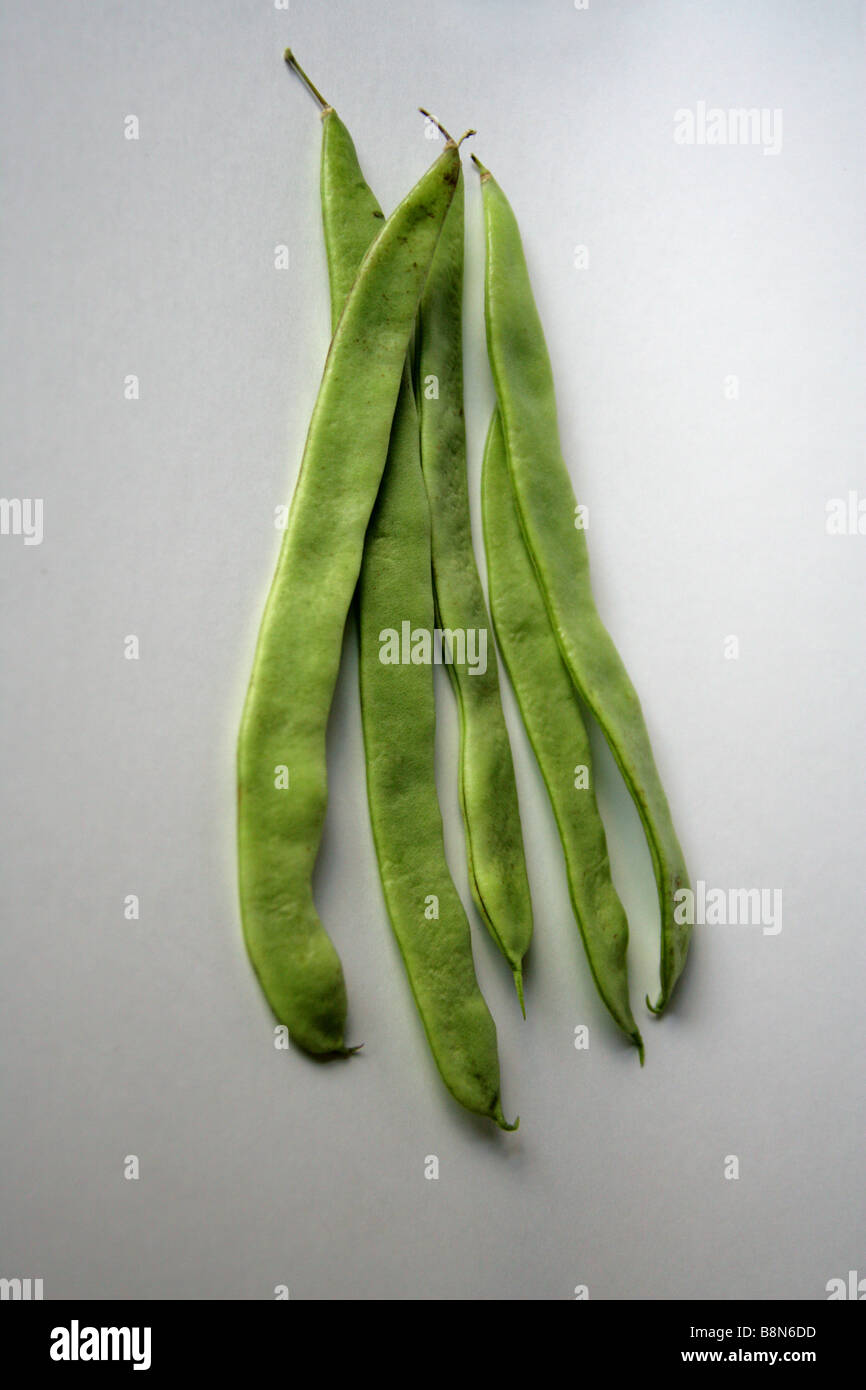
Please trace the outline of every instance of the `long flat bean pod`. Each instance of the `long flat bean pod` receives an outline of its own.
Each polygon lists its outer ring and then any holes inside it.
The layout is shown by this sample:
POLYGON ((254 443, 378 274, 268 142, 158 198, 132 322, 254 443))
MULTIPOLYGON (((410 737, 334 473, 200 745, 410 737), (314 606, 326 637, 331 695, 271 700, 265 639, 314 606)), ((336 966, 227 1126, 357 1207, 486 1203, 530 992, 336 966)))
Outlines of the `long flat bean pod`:
POLYGON ((652 1011, 662 1013, 686 961, 691 927, 677 921, 675 895, 689 886, 687 870, 656 765, 638 697, 615 646, 599 616, 592 596, 585 531, 575 525, 576 506, 573 488, 560 448, 552 371, 532 292, 517 221, 500 187, 477 159, 482 181, 486 239, 485 311, 488 351, 502 421, 509 474, 522 531, 565 664, 578 691, 600 725, 640 814, 653 862, 661 913, 660 992, 652 1011))
POLYGON ((249 954, 273 1011, 299 1045, 314 1053, 345 1052, 346 993, 340 960, 314 908, 311 879, 322 833, 327 798, 326 727, 338 672, 344 626, 360 571, 365 532, 384 468, 394 410, 418 302, 459 173, 459 156, 452 142, 385 223, 362 263, 334 333, 313 413, 293 501, 259 635, 238 743, 238 823, 239 883, 244 934, 249 954))
MULTIPOLYGON (((501 1108, 496 1030, 475 978, 469 925, 447 865, 435 779, 435 712, 431 669, 422 665, 383 665, 380 661, 380 632, 409 621, 412 629, 432 627, 433 612, 429 511, 420 469, 418 422, 409 366, 404 370, 393 421, 388 456, 376 505, 368 529, 359 585, 361 649, 361 700, 371 821, 388 912, 433 1056, 446 1086, 461 1104, 509 1129, 501 1108)), ((361 171, 353 141, 345 125, 312 85, 293 57, 286 55, 322 105, 321 198, 334 323, 338 318, 360 264, 383 216, 361 171)))
POLYGON ((435 776, 435 716, 432 668, 424 664, 382 662, 382 634, 410 622, 412 630, 431 630, 434 621, 429 513, 420 464, 416 410, 408 365, 395 416, 385 474, 367 533, 359 586, 361 701, 370 813, 382 884, 390 918, 433 1056, 446 1086, 463 1106, 512 1130, 502 1112, 496 1030, 475 976, 469 922, 447 866, 435 776))
POLYGON ((522 962, 532 936, 532 911, 512 755, 501 704, 495 646, 488 638, 489 619, 473 550, 467 477, 463 384, 462 318, 464 246, 464 190, 461 176, 445 222, 421 300, 416 341, 417 399, 420 422, 421 464, 430 507, 434 585, 438 625, 444 630, 476 643, 475 661, 456 660, 447 665, 458 703, 460 726, 459 790, 473 897, 484 921, 511 966, 522 1007, 522 962), (486 660, 478 660, 483 641, 486 660))
POLYGON ((643 1043, 630 1006, 627 969, 628 920, 611 878, 605 832, 593 790, 591 748, 575 689, 564 664, 520 528, 510 483, 499 410, 492 417, 485 450, 482 474, 482 510, 490 601, 497 638, 533 749, 547 787, 563 847, 571 900, 590 968, 600 996, 617 1024, 637 1047, 643 1061, 643 1043), (583 786, 575 778, 576 768, 586 768, 588 780, 583 786))

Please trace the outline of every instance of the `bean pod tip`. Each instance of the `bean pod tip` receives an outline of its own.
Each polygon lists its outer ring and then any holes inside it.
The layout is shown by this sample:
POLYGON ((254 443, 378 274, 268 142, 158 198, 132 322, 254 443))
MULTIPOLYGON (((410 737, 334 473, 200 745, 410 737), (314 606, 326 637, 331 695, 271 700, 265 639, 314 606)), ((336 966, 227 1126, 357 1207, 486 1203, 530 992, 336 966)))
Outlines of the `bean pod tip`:
POLYGON ((524 998, 522 968, 519 967, 513 970, 513 976, 523 1018, 526 1019, 526 1012, 524 998))

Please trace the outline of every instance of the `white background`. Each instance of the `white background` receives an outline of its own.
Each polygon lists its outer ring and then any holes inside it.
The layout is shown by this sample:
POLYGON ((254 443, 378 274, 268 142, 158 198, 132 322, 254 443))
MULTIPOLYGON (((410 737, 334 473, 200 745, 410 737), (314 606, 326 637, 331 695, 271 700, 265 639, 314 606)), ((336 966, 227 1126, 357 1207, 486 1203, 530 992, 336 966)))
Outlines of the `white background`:
MULTIPOLYGON (((779 0, 503 3, 291 0, 288 14, 267 0, 19 3, 2 5, 3 496, 44 498, 44 543, 0 535, 2 589, 3 1229, 2 1277, 43 1277, 46 1298, 256 1298, 286 1283, 295 1299, 570 1299, 580 1283, 596 1298, 824 1298, 827 1280, 866 1268, 863 1165, 864 953, 864 535, 828 536, 825 505, 863 481, 863 6, 779 0), (312 100, 281 60, 288 42, 349 125, 370 184, 390 210, 436 154, 415 107, 425 104, 456 132, 476 126, 475 149, 508 194, 518 218, 555 371, 563 449, 589 517, 597 602, 637 684, 693 878, 714 887, 781 889, 783 927, 701 926, 672 1011, 654 1024, 640 1001, 657 987, 658 907, 640 824, 605 752, 597 770, 617 882, 630 915, 632 996, 648 1045, 643 1072, 596 999, 572 920, 552 813, 506 689, 536 915, 524 1024, 507 970, 471 908, 457 803, 455 710, 446 679, 438 681, 440 789, 452 870, 472 917, 478 975, 499 1029, 505 1111, 522 1119, 512 1136, 461 1112, 439 1081, 416 1016, 380 894, 365 799, 353 636, 349 638, 330 731, 330 805, 316 888, 319 908, 344 961, 357 1059, 327 1066, 273 1047, 272 1022, 241 945, 234 866, 234 743, 257 627, 279 544, 272 513, 290 494, 328 342, 328 293, 318 205, 319 123, 312 100), (782 110, 782 152, 676 144, 673 114, 698 104, 782 110), (141 895, 141 920, 123 918, 128 893, 141 895), (577 1025, 590 1025, 590 1051, 573 1048, 577 1025), (127 634, 140 638, 140 661, 123 659, 127 634), (123 399, 128 373, 140 377, 140 400, 123 399), (290 246, 290 270, 273 268, 278 244, 290 246), (140 118, 140 140, 123 138, 127 114, 140 118), (140 1180, 123 1178, 128 1154, 140 1158, 140 1180), (425 1180, 425 1156, 439 1156, 439 1180, 425 1180)), ((481 447, 493 399, 482 324, 483 244, 477 179, 467 168, 466 366, 470 480, 476 524, 481 447)))

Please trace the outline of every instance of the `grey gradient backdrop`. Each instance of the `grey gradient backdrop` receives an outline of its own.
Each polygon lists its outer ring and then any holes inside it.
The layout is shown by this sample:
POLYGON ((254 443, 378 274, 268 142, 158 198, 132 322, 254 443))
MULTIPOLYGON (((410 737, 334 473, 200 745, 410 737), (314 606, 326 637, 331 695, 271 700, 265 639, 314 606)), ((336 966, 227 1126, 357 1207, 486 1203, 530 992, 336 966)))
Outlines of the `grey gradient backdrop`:
MULTIPOLYGON (((43 1277, 46 1297, 269 1298, 281 1283, 298 1299, 569 1299, 585 1283, 592 1298, 823 1298, 828 1279, 866 1268, 864 1229, 864 535, 828 536, 826 501, 863 490, 863 5, 783 0, 510 3, 272 0, 22 1, 2 4, 3 496, 44 498, 44 543, 0 535, 2 587, 2 1277, 43 1277), (280 59, 290 42, 353 130, 365 172, 390 209, 435 153, 414 108, 427 104, 452 128, 478 127, 474 146, 514 202, 555 369, 564 452, 589 515, 596 598, 637 683, 694 878, 716 887, 782 889, 783 928, 701 926, 674 1010, 655 1025, 638 1002, 657 986, 657 914, 650 865, 637 818, 605 752, 598 748, 598 778, 617 881, 630 915, 632 987, 648 1046, 644 1072, 597 1002, 576 938, 551 811, 506 690, 537 918, 523 1023, 506 969, 472 913, 477 972, 499 1028, 506 1110, 523 1123, 511 1136, 462 1114, 438 1082, 381 902, 366 808, 353 641, 348 642, 331 724, 329 809, 316 895, 346 968, 356 1061, 328 1067, 273 1047, 272 1023, 241 946, 234 871, 234 740, 260 612, 279 545, 272 510, 290 494, 328 340, 328 297, 318 209, 319 123, 311 100, 280 59), (782 109, 783 149, 683 147, 673 141, 674 111, 698 104, 782 109), (123 919, 128 893, 141 895, 140 921, 123 919), (590 1051, 574 1050, 576 1025, 590 1025, 590 1051), (140 376, 140 400, 123 399, 126 374, 140 376), (139 636, 141 660, 124 660, 126 634, 139 636), (139 116, 140 140, 123 139, 126 115, 139 116), (290 247, 290 270, 273 268, 279 243, 290 247), (140 1180, 123 1178, 128 1154, 140 1158, 140 1180), (424 1179, 425 1156, 439 1156, 439 1180, 424 1179), (739 1157, 740 1179, 725 1180, 726 1156, 739 1157)), ((480 455, 492 399, 482 326, 483 249, 477 181, 467 173, 466 346, 470 484, 477 518, 480 455)), ((438 768, 450 863, 470 910, 455 781, 457 725, 448 681, 439 679, 438 768)))

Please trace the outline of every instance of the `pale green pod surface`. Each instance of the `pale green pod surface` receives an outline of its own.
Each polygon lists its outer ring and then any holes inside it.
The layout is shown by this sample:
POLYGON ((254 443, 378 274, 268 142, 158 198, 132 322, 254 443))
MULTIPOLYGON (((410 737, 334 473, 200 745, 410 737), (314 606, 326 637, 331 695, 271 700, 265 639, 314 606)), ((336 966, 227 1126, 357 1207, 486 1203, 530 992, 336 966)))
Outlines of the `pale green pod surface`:
POLYGON ((686 962, 691 925, 677 920, 676 894, 690 885, 687 870, 656 765, 638 697, 615 646, 598 615, 592 594, 585 533, 575 525, 575 495, 560 449, 552 371, 532 291, 516 218, 496 181, 481 167, 486 237, 485 306, 488 352, 500 409, 510 478, 522 531, 562 655, 577 690, 600 725, 640 814, 651 852, 661 911, 660 995, 653 1011, 661 1013, 686 962))
POLYGON ((484 922, 511 966, 522 1006, 522 962, 532 936, 532 910, 511 749, 501 705, 496 654, 472 542, 467 474, 463 387, 462 312, 464 251, 464 190, 461 176, 440 238, 420 304, 416 342, 417 396, 420 421, 421 463, 431 514, 433 572, 438 625, 445 631, 475 636, 475 662, 456 660, 447 666, 458 702, 460 725, 459 787, 472 892, 484 922), (478 659, 483 644, 484 664, 478 659))
MULTIPOLYGON (((405 621, 430 630, 433 620, 429 509, 420 470, 418 422, 409 367, 403 373, 379 496, 368 529, 358 591, 359 603, 361 700, 371 821, 386 905, 433 1056, 446 1086, 463 1106, 509 1129, 501 1109, 496 1029, 475 977, 469 924, 446 862, 435 776, 435 717, 432 669, 429 665, 381 665, 379 659, 381 629, 405 621)), ((382 213, 364 178, 350 133, 331 107, 324 109, 321 181, 323 224, 335 322, 382 213)))
MULTIPOLYGON (((384 214, 362 173, 354 144, 348 130, 334 109, 328 106, 322 113, 321 194, 323 225, 331 295, 332 326, 336 325, 361 264, 371 243, 381 229, 384 214)), ((463 179, 459 173, 458 185, 463 179)))
POLYGON ((446 1086, 462 1105, 510 1130, 501 1108, 496 1028, 476 981, 469 923, 447 866, 435 776, 434 753, 435 717, 432 666, 399 661, 402 623, 430 632, 434 624, 428 507, 420 466, 417 417, 408 365, 398 401, 384 478, 367 533, 359 590, 361 699, 370 813, 382 883, 389 914, 432 1053, 446 1086))
POLYGON ((643 1043, 630 1006, 627 969, 628 921, 612 880, 605 833, 593 788, 591 747, 574 686, 564 663, 520 528, 510 484, 501 421, 496 410, 487 436, 482 475, 482 510, 490 602, 499 646, 551 801, 562 843, 572 904, 595 985, 613 1019, 643 1055, 643 1043), (588 786, 576 787, 576 768, 587 768, 588 786))
POLYGON ((289 518, 260 630, 238 743, 238 824, 239 884, 244 934, 249 954, 273 1011, 299 1045, 314 1053, 343 1052, 346 997, 340 960, 315 911, 310 883, 323 829, 327 795, 325 736, 339 665, 344 627, 360 569, 366 528, 381 479, 406 352, 424 282, 457 179, 460 158, 452 145, 439 158, 385 223, 360 268, 333 337, 310 427, 289 518))

